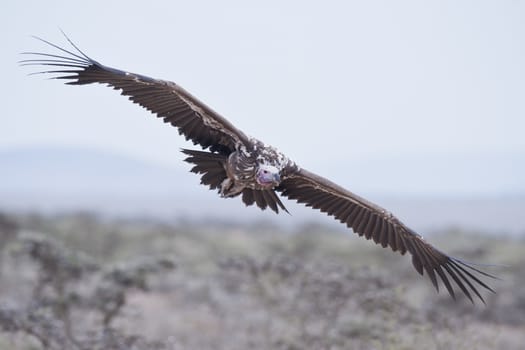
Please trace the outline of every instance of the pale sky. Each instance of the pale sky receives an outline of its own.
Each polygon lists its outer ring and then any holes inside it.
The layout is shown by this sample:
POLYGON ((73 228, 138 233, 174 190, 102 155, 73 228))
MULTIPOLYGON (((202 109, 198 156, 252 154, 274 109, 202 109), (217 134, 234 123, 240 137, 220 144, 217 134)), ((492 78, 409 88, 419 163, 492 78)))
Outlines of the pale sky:
MULTIPOLYGON (((179 148, 191 146, 176 131, 112 90, 101 86, 71 87, 41 76, 26 76, 35 69, 16 65, 22 51, 53 51, 29 36, 36 35, 63 46, 68 45, 58 29, 63 29, 85 53, 106 65, 177 82, 247 133, 275 146, 303 166, 341 183, 355 170, 352 165, 394 157, 425 158, 465 155, 469 156, 525 154, 525 1, 476 1, 265 1, 253 6, 246 1, 4 1, 0 10, 1 61, 3 108, 0 127, 0 151, 21 147, 53 145, 93 148, 182 167, 179 148)), ((447 181, 455 181, 450 169, 438 169, 433 181, 437 183, 446 174, 447 181)), ((404 177, 402 187, 417 180, 404 177)), ((520 182, 509 170, 508 181, 520 182)), ((390 164, 385 174, 399 170, 390 164)))

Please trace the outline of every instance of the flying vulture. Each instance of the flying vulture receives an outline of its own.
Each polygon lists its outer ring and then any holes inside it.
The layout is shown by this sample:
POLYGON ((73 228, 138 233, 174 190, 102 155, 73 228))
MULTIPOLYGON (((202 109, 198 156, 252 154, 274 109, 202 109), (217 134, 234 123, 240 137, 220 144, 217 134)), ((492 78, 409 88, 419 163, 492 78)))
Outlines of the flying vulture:
POLYGON ((73 49, 68 50, 40 38, 34 37, 56 49, 56 53, 23 52, 33 58, 21 61, 21 65, 36 65, 56 67, 39 73, 51 73, 53 78, 63 80, 70 85, 82 85, 96 83, 104 84, 114 89, 177 128, 180 134, 203 150, 181 150, 187 157, 185 161, 194 165, 191 172, 201 175, 201 183, 218 192, 222 198, 240 197, 246 206, 256 205, 263 210, 269 208, 275 212, 287 211, 279 196, 286 197, 325 213, 352 229, 355 233, 403 255, 408 251, 412 256, 412 264, 420 275, 426 272, 438 292, 438 276, 451 296, 455 299, 454 283, 473 302, 473 293, 484 303, 479 287, 495 292, 475 274, 496 278, 476 268, 472 264, 447 255, 434 247, 388 211, 326 179, 303 168, 273 147, 247 135, 205 104, 175 83, 108 67, 94 60, 85 54, 66 36, 73 49))

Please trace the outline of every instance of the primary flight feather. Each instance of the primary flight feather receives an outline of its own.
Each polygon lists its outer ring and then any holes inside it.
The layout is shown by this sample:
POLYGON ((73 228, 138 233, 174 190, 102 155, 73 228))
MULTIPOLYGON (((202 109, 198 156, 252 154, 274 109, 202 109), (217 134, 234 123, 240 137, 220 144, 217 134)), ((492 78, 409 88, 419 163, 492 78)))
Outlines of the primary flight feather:
POLYGON ((494 291, 475 274, 494 277, 465 262, 447 255, 435 248, 389 212, 320 176, 302 168, 275 148, 245 134, 216 112, 178 85, 174 83, 116 69, 103 65, 87 56, 66 37, 73 49, 67 50, 40 38, 36 38, 59 51, 55 53, 24 52, 36 58, 20 61, 24 65, 50 66, 52 69, 37 73, 49 73, 71 85, 82 85, 96 83, 106 84, 172 125, 178 128, 179 132, 196 145, 200 145, 203 150, 181 150, 188 156, 185 161, 194 165, 191 171, 201 175, 201 183, 219 192, 222 197, 241 197, 246 206, 255 204, 262 209, 269 208, 277 213, 281 210, 287 211, 278 194, 321 211, 345 224, 357 234, 402 254, 409 252, 412 256, 413 267, 422 275, 426 272, 434 286, 438 290, 438 277, 442 281, 450 295, 455 298, 453 283, 472 301, 474 295, 484 302, 483 297, 479 291, 479 287, 494 291))

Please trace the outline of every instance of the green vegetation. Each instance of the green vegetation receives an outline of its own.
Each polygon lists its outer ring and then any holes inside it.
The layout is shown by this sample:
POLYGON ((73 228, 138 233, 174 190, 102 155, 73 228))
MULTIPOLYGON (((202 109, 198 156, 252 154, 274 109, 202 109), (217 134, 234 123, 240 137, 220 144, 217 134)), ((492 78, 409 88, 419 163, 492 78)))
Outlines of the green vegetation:
POLYGON ((408 259, 355 236, 314 225, 308 225, 286 232, 267 223, 243 226, 220 223, 181 223, 173 224, 145 219, 139 220, 108 219, 85 213, 52 216, 26 215, 0 218, 0 349, 318 349, 522 349, 525 339, 525 241, 515 238, 491 237, 453 230, 428 238, 431 242, 455 256, 470 261, 508 265, 484 268, 502 280, 486 280, 498 294, 483 293, 487 304, 472 304, 460 295, 455 302, 443 291, 437 294, 426 277, 419 277, 408 259))

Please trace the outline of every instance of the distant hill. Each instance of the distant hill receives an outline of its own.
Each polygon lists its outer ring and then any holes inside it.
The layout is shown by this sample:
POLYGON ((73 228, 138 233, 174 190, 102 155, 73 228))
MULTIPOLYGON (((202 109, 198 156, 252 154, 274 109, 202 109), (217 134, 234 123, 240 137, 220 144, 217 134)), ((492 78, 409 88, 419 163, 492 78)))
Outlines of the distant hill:
POLYGON ((329 163, 320 168, 330 174, 334 174, 353 186, 359 188, 366 193, 375 193, 380 195, 411 196, 418 196, 423 197, 434 196, 451 198, 456 197, 484 197, 525 195, 525 153, 456 154, 438 154, 384 157, 369 157, 365 159, 350 159, 344 162, 329 163))
POLYGON ((191 166, 188 166, 186 171, 181 168, 172 168, 124 156, 93 150, 74 148, 30 148, 0 152, 0 165, 2 169, 0 185, 0 191, 18 193, 43 193, 89 195, 95 193, 118 194, 134 193, 138 195, 145 194, 156 195, 168 192, 175 192, 184 191, 188 188, 187 183, 180 183, 185 180, 189 183, 187 174, 191 166))
MULTIPOLYGON (((313 221, 340 227, 337 223, 321 214, 289 201, 283 200, 292 215, 276 215, 268 211, 262 212, 256 208, 245 208, 238 198, 225 200, 198 183, 200 178, 189 172, 190 164, 183 164, 179 167, 169 167, 125 156, 78 148, 47 147, 20 149, 0 152, 0 210, 70 211, 75 210, 87 210, 116 215, 141 215, 174 218, 212 219, 228 221, 269 220, 277 224, 294 225, 313 221)), ((424 159, 373 159, 344 163, 342 170, 332 163, 314 170, 387 208, 415 229, 435 231, 446 226, 458 226, 489 232, 525 233, 525 162, 517 156, 466 158, 459 156, 424 159)))

